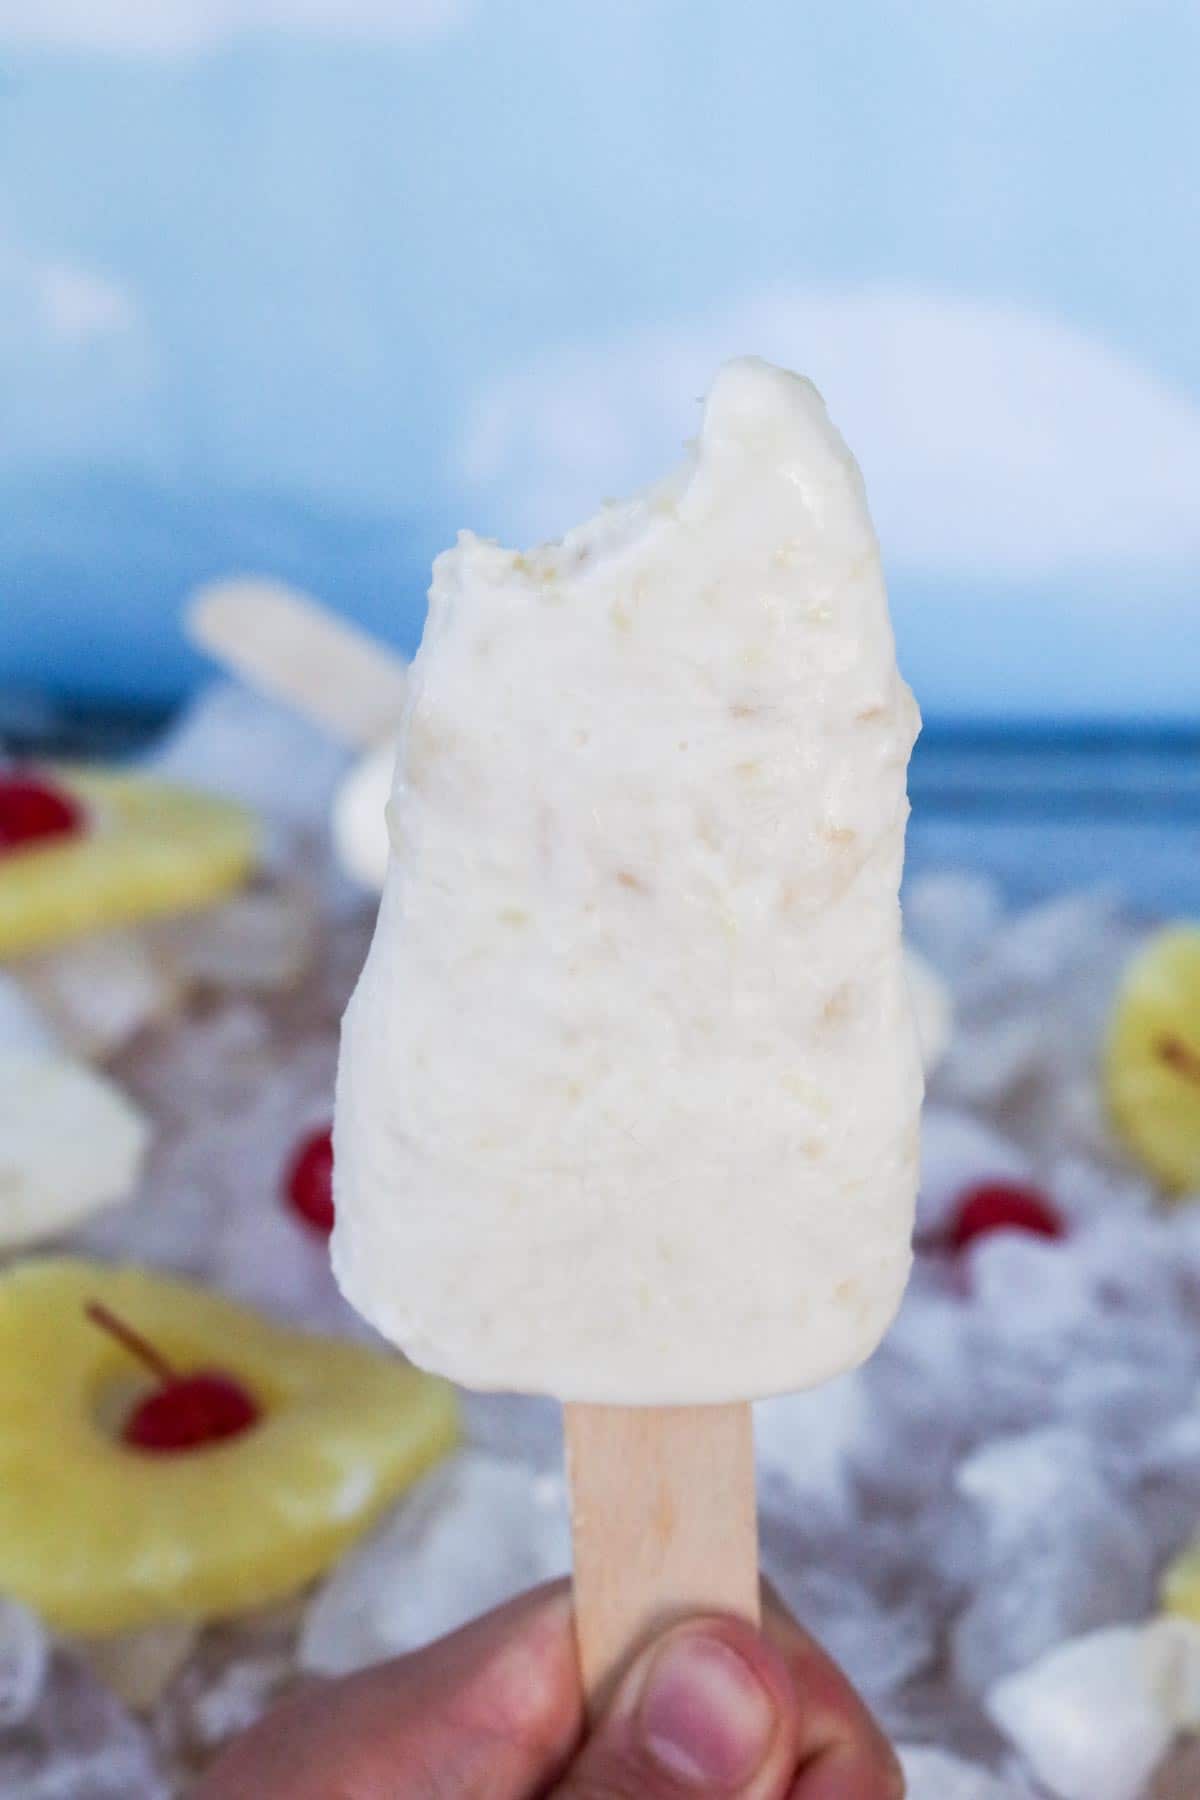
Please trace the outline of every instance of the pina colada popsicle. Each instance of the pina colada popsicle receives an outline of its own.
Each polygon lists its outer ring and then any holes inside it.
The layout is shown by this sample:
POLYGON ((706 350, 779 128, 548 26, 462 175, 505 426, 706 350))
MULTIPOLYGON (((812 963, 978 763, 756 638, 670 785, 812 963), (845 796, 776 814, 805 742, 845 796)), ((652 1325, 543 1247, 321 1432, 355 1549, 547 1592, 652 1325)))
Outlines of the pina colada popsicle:
POLYGON ((351 1301, 418 1362, 467 1384, 626 1407, 722 1402, 815 1384, 864 1359, 893 1317, 908 1273, 922 1075, 901 958, 898 894, 906 815, 905 768, 919 719, 896 664, 878 555, 858 470, 809 382, 748 358, 718 373, 695 451, 674 477, 524 556, 467 535, 435 565, 426 638, 412 669, 390 815, 393 852, 373 948, 345 1021, 337 1110, 335 1268, 351 1301))
POLYGON ((632 1647, 686 1609, 758 1613, 749 1396, 814 1384, 867 1356, 896 1308, 908 1270, 921 1073, 900 948, 898 895, 915 706, 897 672, 875 541, 857 470, 809 383, 749 359, 720 371, 694 452, 676 476, 542 549, 521 556, 467 536, 435 566, 428 629, 409 681, 390 815, 393 850, 373 948, 345 1022, 337 1108, 335 1268, 350 1299, 417 1361, 473 1386, 545 1392, 566 1400, 575 1544, 576 1616, 584 1678, 597 1704, 632 1647))

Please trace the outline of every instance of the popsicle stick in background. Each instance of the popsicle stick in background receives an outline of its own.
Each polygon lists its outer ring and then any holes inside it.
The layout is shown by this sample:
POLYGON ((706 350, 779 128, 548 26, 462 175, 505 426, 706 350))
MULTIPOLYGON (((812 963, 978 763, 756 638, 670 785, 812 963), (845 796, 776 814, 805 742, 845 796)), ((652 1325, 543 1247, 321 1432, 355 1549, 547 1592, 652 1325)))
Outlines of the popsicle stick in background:
POLYGON ((395 730, 403 709, 407 672, 406 663, 372 636, 349 624, 316 601, 282 583, 255 577, 241 577, 214 583, 199 589, 188 606, 187 627, 194 642, 252 685, 287 704, 340 739, 355 746, 371 746, 395 730))
POLYGON ((757 1622, 760 1615, 757 1532, 751 1408, 746 1404, 678 1407, 626 1407, 573 1404, 564 1408, 574 1544, 576 1624, 584 1683, 592 1706, 602 1703, 616 1675, 648 1638, 675 1619, 701 1612, 729 1612, 757 1622))
MULTIPOLYGON (((575 1607, 581 1662, 589 1698, 597 1705, 620 1670, 646 1639, 674 1619, 703 1611, 732 1612, 757 1622, 759 1616, 758 1559, 751 1409, 746 1404, 663 1408, 572 1405, 565 1409, 575 1557, 575 1607)), ((374 744, 395 728, 403 708, 407 666, 378 642, 284 584, 243 577, 201 589, 188 611, 193 640, 235 672, 349 743, 374 744)))

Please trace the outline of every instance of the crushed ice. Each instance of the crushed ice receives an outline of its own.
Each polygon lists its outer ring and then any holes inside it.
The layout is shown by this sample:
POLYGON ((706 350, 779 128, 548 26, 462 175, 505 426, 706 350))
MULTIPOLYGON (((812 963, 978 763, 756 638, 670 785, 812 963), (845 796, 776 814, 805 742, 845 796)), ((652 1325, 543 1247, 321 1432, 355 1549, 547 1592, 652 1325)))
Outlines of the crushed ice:
MULTIPOLYGON (((1159 1211, 1152 1187, 1112 1141, 1098 1096, 1095 1059, 1116 976, 1143 927, 1112 894, 1074 893, 1013 917, 986 880, 950 870, 911 883, 905 914, 913 946, 952 987, 955 1033, 929 1087, 917 1267, 898 1325, 868 1367, 818 1393, 760 1407, 764 1561, 781 1593, 844 1662, 904 1750, 912 1800, 1026 1800, 1043 1793, 1138 1800, 1177 1728, 1194 1723, 1194 1666, 1176 1660, 1152 1682, 1142 1632, 1164 1564, 1200 1526, 1200 1211, 1159 1211), (935 1246, 962 1188, 986 1178, 1033 1181, 1052 1197, 1070 1227, 1064 1242, 994 1235, 954 1259, 935 1246), (1122 1726, 1127 1753, 1080 1777, 1067 1747, 1107 1714, 1122 1726)), ((21 993, 4 981, 0 1003, 10 1037, 38 1033, 38 991, 50 1032, 90 1045, 154 1120, 158 1133, 139 1193, 71 1238, 72 1247, 186 1271, 279 1314, 339 1333, 362 1331, 333 1289, 325 1247, 281 1206, 280 1176, 296 1140, 329 1118, 337 1021, 368 941, 372 907, 331 868, 325 809, 346 760, 323 740, 252 697, 222 688, 205 697, 155 760, 162 773, 241 794, 269 816, 269 868, 260 891, 220 912, 108 948, 101 960, 113 1030, 71 983, 70 958, 21 993)), ((556 1409, 533 1400, 469 1398, 469 1448, 411 1496, 298 1605, 165 1643, 157 1675, 152 1644, 111 1645, 91 1660, 48 1639, 23 1609, 0 1605, 0 1800, 46 1800, 69 1793, 158 1800, 306 1670, 337 1671, 413 1647, 567 1563, 556 1409)))

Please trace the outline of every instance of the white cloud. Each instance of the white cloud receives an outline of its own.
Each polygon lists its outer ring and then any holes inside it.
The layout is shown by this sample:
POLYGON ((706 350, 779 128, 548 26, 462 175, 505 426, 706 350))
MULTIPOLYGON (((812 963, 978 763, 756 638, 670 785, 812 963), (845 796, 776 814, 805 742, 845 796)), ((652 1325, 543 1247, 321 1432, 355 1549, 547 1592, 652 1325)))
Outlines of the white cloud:
POLYGON ((605 342, 553 351, 498 379, 482 393, 457 445, 455 477, 473 487, 490 523, 525 539, 555 534, 594 508, 599 496, 628 491, 664 470, 698 419, 697 403, 720 360, 750 351, 810 373, 863 466, 879 531, 891 565, 936 574, 988 573, 1028 577, 1105 563, 1185 564, 1200 557, 1200 407, 1102 341, 1030 311, 920 291, 874 290, 841 293, 798 290, 749 296, 718 314, 605 342))
POLYGON ((69 347, 132 333, 139 328, 139 311, 131 293, 105 274, 56 258, 10 240, 0 240, 0 316, 4 324, 4 343, 11 344, 17 339, 23 349, 35 344, 69 347))
POLYGON ((36 303, 41 323, 50 336, 68 344, 80 344, 133 330, 137 324, 137 310, 129 293, 107 277, 61 262, 49 261, 28 269, 28 284, 36 303))
POLYGON ((4 431, 0 439, 0 473, 31 466, 44 457, 120 456, 149 431, 159 387, 153 350, 135 295, 109 276, 20 243, 0 238, 0 391, 4 396, 4 431))
POLYGON ((205 51, 238 39, 279 32, 355 38, 368 37, 415 43, 437 37, 465 22, 474 0, 0 0, 0 42, 151 55, 177 55, 205 51))

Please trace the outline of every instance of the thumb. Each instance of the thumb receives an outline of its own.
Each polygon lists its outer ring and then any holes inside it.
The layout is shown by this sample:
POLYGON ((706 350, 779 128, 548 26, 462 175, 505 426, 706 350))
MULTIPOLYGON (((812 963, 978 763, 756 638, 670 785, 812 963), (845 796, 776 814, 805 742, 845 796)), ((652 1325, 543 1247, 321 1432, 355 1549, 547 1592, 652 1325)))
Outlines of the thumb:
POLYGON ((795 1769, 797 1745, 791 1677, 782 1656, 748 1625, 729 1617, 687 1621, 658 1640, 636 1659, 562 1784, 552 1791, 554 1800, 693 1800, 705 1794, 739 1800, 772 1800, 787 1795, 795 1769))

